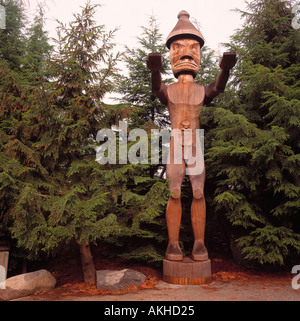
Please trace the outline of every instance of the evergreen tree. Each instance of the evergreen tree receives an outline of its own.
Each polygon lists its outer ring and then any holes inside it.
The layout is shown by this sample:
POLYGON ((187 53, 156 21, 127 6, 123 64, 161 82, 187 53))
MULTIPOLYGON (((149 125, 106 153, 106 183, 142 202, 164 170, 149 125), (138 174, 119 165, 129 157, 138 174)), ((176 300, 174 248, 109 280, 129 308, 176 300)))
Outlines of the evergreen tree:
POLYGON ((49 61, 50 57, 53 47, 49 43, 48 36, 48 32, 44 30, 45 22, 45 14, 43 6, 40 4, 38 7, 38 12, 34 19, 32 26, 28 29, 27 34, 26 45, 24 57, 24 62, 22 68, 22 73, 32 80, 35 81, 39 80, 42 77, 47 78, 47 62, 49 61))
POLYGON ((149 122, 153 124, 152 126, 166 127, 169 123, 166 113, 166 107, 158 101, 152 92, 150 78, 150 74, 146 64, 146 59, 149 53, 157 52, 162 54, 163 61, 162 68, 162 74, 167 76, 170 64, 167 55, 168 51, 162 38, 156 18, 152 16, 149 19, 148 27, 142 27, 143 32, 140 37, 137 38, 138 40, 139 47, 133 49, 126 47, 125 56, 125 60, 128 71, 128 76, 122 76, 118 77, 118 90, 123 96, 122 98, 124 102, 129 103, 134 107, 135 111, 130 117, 133 128, 140 128, 149 122))
MULTIPOLYGON (((288 1, 272 0, 255 0, 248 4, 248 12, 241 13, 245 20, 244 27, 233 36, 229 49, 238 51, 239 61, 234 77, 233 82, 238 90, 234 92, 235 97, 229 101, 228 112, 221 108, 212 108, 207 111, 207 122, 213 125, 208 135, 211 143, 207 153, 207 167, 208 185, 213 184, 215 191, 214 201, 216 210, 221 215, 225 215, 231 226, 229 234, 234 236, 231 245, 235 252, 237 247, 241 249, 244 259, 265 264, 288 264, 300 250, 299 219, 300 192, 299 179, 299 124, 299 59, 300 31, 293 29, 291 24, 292 18, 291 5, 288 1)), ((226 100, 219 105, 225 106, 226 100)))
MULTIPOLYGON (((159 193, 166 188, 166 183, 149 178, 149 167, 130 165, 103 166, 96 162, 96 137, 98 130, 110 127, 113 118, 121 119, 126 114, 130 114, 128 105, 110 106, 102 103, 103 96, 112 88, 112 78, 118 56, 112 56, 114 32, 105 33, 104 26, 97 26, 93 18, 96 8, 88 3, 81 14, 75 15, 75 20, 68 26, 61 24, 59 30, 59 38, 55 52, 51 51, 44 28, 43 12, 41 11, 28 31, 28 37, 23 46, 26 50, 21 58, 23 62, 17 73, 11 70, 10 61, 0 60, 0 131, 1 147, 0 151, 1 235, 10 238, 22 252, 22 256, 30 260, 42 257, 43 253, 54 254, 70 242, 77 242, 80 249, 85 281, 94 281, 95 271, 90 245, 99 241, 107 241, 115 246, 134 240, 139 242, 121 249, 123 256, 156 260, 162 258, 148 240, 155 238, 156 242, 161 244, 160 223, 158 218, 162 212, 165 200, 159 193)), ((11 252, 17 253, 14 245, 11 252)))
POLYGON ((23 3, 21 0, 9 0, 11 1, 0 0, 0 4, 5 8, 6 12, 6 29, 0 29, 0 58, 6 60, 10 68, 15 71, 19 70, 22 64, 22 58, 24 54, 25 48, 25 41, 24 28, 26 20, 25 15, 23 3))
POLYGON ((0 182, 1 186, 1 206, 3 230, 17 240, 19 248, 25 248, 29 259, 35 258, 45 241, 44 237, 40 238, 40 232, 46 222, 43 216, 48 206, 45 193, 49 188, 49 179, 47 170, 42 162, 42 158, 45 152, 44 147, 41 143, 46 135, 52 135, 48 125, 52 119, 47 97, 39 84, 30 84, 26 82, 9 68, 9 64, 1 59, 0 64, 0 124, 1 148, 0 152, 1 166, 0 182))
POLYGON ((101 176, 103 185, 103 190, 107 193, 110 200, 109 212, 113 213, 118 217, 119 230, 115 235, 105 239, 107 250, 102 253, 111 257, 117 256, 128 259, 151 262, 160 262, 163 258, 167 240, 167 234, 165 226, 165 222, 163 218, 166 204, 168 200, 168 189, 165 181, 154 178, 150 178, 145 169, 146 165, 138 165, 128 164, 126 165, 105 165, 98 169, 97 173, 101 176))
MULTIPOLYGON (((164 171, 160 165, 152 165, 150 159, 151 153, 149 152, 149 164, 127 165, 116 165, 108 167, 106 175, 111 178, 106 183, 115 197, 114 210, 123 226, 120 234, 108 240, 114 246, 114 251, 124 258, 153 261, 161 261, 163 257, 162 244, 167 241, 167 235, 163 218, 166 204, 169 195, 166 182, 162 177, 164 171)), ((149 136, 148 145, 150 151, 151 141, 151 129, 165 127, 169 124, 165 106, 160 103, 153 94, 151 89, 150 74, 146 64, 146 58, 150 52, 161 52, 163 56, 163 72, 166 76, 170 64, 166 56, 167 50, 159 31, 157 22, 154 17, 150 17, 148 27, 142 27, 143 33, 138 39, 139 48, 133 49, 126 47, 125 60, 128 71, 128 76, 118 75, 117 80, 117 91, 123 95, 123 100, 126 113, 125 117, 128 124, 128 130, 139 128, 145 130, 149 136)), ((137 142, 133 142, 127 145, 129 149, 137 142)))
MULTIPOLYGON (((8 22, 7 29, 0 33, 0 38, 7 43, 1 46, 0 69, 0 138, 1 142, 0 157, 0 186, 1 200, 0 204, 1 212, 1 234, 18 241, 16 247, 26 249, 25 256, 30 259, 35 258, 45 238, 39 239, 41 227, 46 225, 43 214, 48 205, 44 197, 44 190, 48 188, 47 171, 40 160, 44 149, 37 145, 48 130, 46 123, 51 121, 51 109, 45 96, 44 83, 29 83, 23 73, 24 51, 26 47, 26 42, 22 32, 23 24, 24 9, 21 2, 9 1, 4 3, 7 9, 7 18, 8 22)), ((13 243, 10 250, 14 256, 16 251, 13 243)), ((36 53, 33 49, 32 54, 36 53)))
POLYGON ((95 280, 95 269, 90 248, 90 244, 115 232, 118 228, 116 215, 107 213, 108 196, 103 190, 100 177, 93 172, 100 166, 96 161, 95 143, 97 133, 103 125, 100 120, 105 111, 102 101, 105 94, 112 89, 112 77, 118 56, 112 55, 114 31, 106 32, 104 26, 97 25, 93 18, 97 6, 88 2, 80 14, 74 15, 75 20, 67 26, 60 24, 59 30, 58 49, 51 63, 51 75, 54 80, 53 87, 57 109, 60 128, 57 128, 56 138, 59 146, 57 155, 53 155, 53 161, 51 167, 52 178, 59 187, 54 195, 56 199, 52 204, 50 211, 49 223, 58 234, 53 234, 48 246, 50 247, 59 244, 62 240, 67 241, 75 240, 79 244, 85 281, 90 282, 95 280))
POLYGON ((17 241, 17 246, 25 250, 29 259, 37 259, 43 252, 53 253, 63 245, 75 239, 80 246, 85 280, 90 281, 95 278, 93 262, 90 251, 90 243, 114 233, 119 229, 115 215, 106 212, 110 198, 101 186, 101 177, 93 171, 100 166, 96 161, 95 140, 97 132, 101 127, 99 119, 106 112, 101 103, 104 94, 111 89, 111 79, 117 57, 111 55, 113 32, 106 33, 103 26, 97 26, 93 19, 96 7, 88 3, 80 15, 75 15, 75 21, 68 27, 61 25, 58 52, 54 55, 51 51, 51 62, 47 61, 50 54, 50 47, 47 41, 47 35, 43 30, 43 13, 37 16, 33 25, 29 30, 29 36, 24 46, 27 50, 22 58, 24 62, 17 75, 10 70, 10 61, 1 60, 0 77, 0 103, 1 119, 0 126, 1 148, 0 152, 1 164, 0 184, 1 200, 1 232, 17 241))

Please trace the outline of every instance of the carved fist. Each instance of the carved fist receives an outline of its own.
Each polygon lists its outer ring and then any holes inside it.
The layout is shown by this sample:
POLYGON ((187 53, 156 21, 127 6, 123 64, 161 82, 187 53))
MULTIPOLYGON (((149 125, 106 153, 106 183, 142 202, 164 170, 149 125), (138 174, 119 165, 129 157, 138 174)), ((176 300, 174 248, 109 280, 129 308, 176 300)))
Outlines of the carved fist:
POLYGON ((234 52, 225 52, 227 53, 223 53, 223 56, 220 62, 220 68, 224 70, 228 70, 232 69, 235 65, 237 61, 236 53, 234 52))
POLYGON ((162 57, 160 53, 150 53, 147 58, 147 67, 152 71, 160 71, 162 68, 162 57))

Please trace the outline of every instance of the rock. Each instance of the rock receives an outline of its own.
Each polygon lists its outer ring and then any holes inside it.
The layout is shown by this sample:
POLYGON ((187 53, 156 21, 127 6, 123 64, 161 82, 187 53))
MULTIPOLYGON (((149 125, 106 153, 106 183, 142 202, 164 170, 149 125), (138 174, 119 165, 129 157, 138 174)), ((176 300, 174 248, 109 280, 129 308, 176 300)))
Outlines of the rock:
POLYGON ((115 290, 125 288, 132 285, 137 287, 143 283, 144 283, 147 277, 143 274, 139 272, 129 269, 125 269, 120 271, 108 270, 101 270, 96 272, 96 279, 97 289, 110 290, 108 291, 115 290))
MULTIPOLYGON (((165 282, 161 280, 156 284, 155 288, 160 289, 176 289, 185 288, 188 286, 186 285, 172 284, 165 282)), ((193 286, 194 288, 194 285, 193 286)))
POLYGON ((45 270, 40 270, 38 271, 19 275, 6 279, 6 289, 0 290, 0 300, 10 300, 26 296, 33 294, 38 291, 48 291, 54 288, 56 284, 56 280, 51 274, 51 273, 45 270))

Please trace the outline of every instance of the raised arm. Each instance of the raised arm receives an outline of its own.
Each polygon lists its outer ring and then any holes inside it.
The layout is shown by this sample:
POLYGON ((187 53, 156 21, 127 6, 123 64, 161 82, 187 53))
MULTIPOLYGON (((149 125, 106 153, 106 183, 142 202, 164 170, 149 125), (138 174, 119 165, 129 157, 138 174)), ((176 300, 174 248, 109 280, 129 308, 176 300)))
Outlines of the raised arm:
POLYGON ((151 71, 151 78, 152 92, 159 98, 162 103, 167 105, 168 102, 167 97, 167 87, 162 81, 161 73, 160 71, 162 68, 162 57, 160 53, 152 53, 148 55, 147 60, 147 66, 151 71))
POLYGON ((205 105, 210 103, 217 95, 224 92, 227 83, 229 78, 230 71, 235 65, 237 61, 236 54, 237 53, 233 53, 229 52, 231 53, 224 53, 220 63, 220 66, 221 70, 216 81, 212 83, 207 86, 205 86, 205 98, 204 103, 205 105))

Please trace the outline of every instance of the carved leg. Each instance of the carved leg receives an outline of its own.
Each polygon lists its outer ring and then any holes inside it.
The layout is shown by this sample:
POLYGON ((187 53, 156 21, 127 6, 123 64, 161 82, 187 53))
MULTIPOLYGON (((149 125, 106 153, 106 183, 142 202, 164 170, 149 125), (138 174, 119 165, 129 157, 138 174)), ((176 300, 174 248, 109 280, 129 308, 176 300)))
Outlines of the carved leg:
POLYGON ((208 260, 208 254, 206 248, 204 244, 205 226, 206 218, 206 210, 205 201, 204 197, 197 199, 194 197, 191 209, 191 218, 194 236, 195 240, 193 249, 192 254, 192 259, 196 261, 203 261, 208 260))
POLYGON ((171 195, 167 206, 166 213, 167 227, 168 231, 169 241, 168 247, 166 253, 166 259, 169 260, 179 261, 183 260, 183 256, 179 244, 179 236, 181 220, 182 213, 181 202, 181 187, 183 179, 185 175, 185 164, 183 160, 181 164, 175 164, 174 155, 179 150, 174 150, 174 143, 171 137, 170 150, 170 163, 166 166, 167 178, 169 181, 169 187, 171 195))
MULTIPOLYGON (((206 216, 206 207, 204 195, 205 170, 201 174, 197 175, 189 175, 190 179, 193 190, 193 200, 191 208, 191 218, 194 236, 195 241, 194 242, 194 246, 192 252, 192 259, 196 261, 203 261, 208 260, 208 255, 207 250, 204 243, 205 230, 206 216)), ((192 168, 193 166, 188 165, 192 168)))
POLYGON ((171 260, 178 261, 183 260, 183 256, 179 244, 179 239, 180 227, 182 212, 180 197, 176 199, 172 197, 170 197, 166 212, 167 226, 168 230, 169 242, 166 253, 166 259, 171 260))

